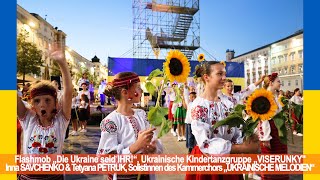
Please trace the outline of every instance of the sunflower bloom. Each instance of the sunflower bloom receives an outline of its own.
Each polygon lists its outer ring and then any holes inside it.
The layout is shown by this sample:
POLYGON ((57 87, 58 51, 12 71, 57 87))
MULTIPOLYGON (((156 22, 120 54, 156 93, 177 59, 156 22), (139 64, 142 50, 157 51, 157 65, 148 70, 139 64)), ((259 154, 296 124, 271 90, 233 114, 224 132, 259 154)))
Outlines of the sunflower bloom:
POLYGON ((198 55, 198 61, 201 62, 205 60, 205 57, 203 53, 202 53, 198 55))
POLYGON ((166 62, 164 64, 164 71, 170 82, 172 82, 176 81, 182 83, 186 82, 190 72, 190 64, 186 56, 181 52, 177 50, 170 50, 166 58, 166 62))
POLYGON ((271 92, 264 89, 259 89, 255 91, 254 92, 249 98, 248 98, 246 106, 246 110, 248 114, 249 115, 255 120, 259 119, 262 120, 270 120, 276 113, 278 107, 273 97, 273 95, 271 92))
POLYGON ((220 61, 220 65, 221 63, 225 68, 226 66, 226 65, 225 61, 220 61))
POLYGON ((280 96, 278 99, 279 102, 282 107, 284 106, 284 103, 282 101, 283 96, 280 96))

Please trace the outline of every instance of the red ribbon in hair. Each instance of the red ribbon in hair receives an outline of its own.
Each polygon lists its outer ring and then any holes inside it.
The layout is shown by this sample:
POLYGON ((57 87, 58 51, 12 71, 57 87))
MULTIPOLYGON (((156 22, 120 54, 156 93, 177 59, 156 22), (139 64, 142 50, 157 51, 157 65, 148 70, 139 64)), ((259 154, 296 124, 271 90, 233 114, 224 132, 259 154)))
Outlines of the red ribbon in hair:
POLYGON ((57 98, 57 91, 54 89, 46 87, 42 87, 40 88, 35 88, 31 90, 30 94, 30 98, 32 99, 37 96, 46 95, 50 95, 54 97, 55 98, 57 98))
POLYGON ((135 74, 131 74, 133 75, 121 78, 117 78, 113 80, 111 84, 113 85, 111 86, 116 88, 118 87, 122 87, 126 86, 129 87, 129 85, 135 83, 140 82, 139 76, 135 74))
POLYGON ((269 81, 272 82, 278 77, 278 73, 273 73, 270 75, 268 75, 269 81))

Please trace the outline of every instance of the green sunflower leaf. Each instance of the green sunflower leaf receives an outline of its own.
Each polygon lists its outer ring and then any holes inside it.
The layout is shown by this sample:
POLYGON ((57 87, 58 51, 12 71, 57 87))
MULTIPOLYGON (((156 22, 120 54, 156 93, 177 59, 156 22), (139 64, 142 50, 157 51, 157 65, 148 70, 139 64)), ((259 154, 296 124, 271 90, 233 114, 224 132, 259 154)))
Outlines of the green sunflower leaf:
POLYGON ((217 122, 213 127, 214 128, 220 127, 220 126, 224 125, 228 125, 230 127, 240 127, 241 124, 245 126, 245 123, 242 117, 236 114, 230 114, 229 116, 222 120, 217 122))
POLYGON ((281 127, 285 125, 285 119, 281 116, 283 115, 278 115, 282 113, 278 113, 275 117, 274 115, 273 121, 274 120, 275 125, 279 131, 281 128, 281 127))
POLYGON ((244 126, 243 136, 244 135, 247 137, 251 137, 254 133, 255 128, 256 128, 259 123, 259 122, 258 120, 254 121, 253 121, 252 117, 250 120, 249 118, 246 122, 246 126, 244 126))
POLYGON ((151 124, 155 126, 160 126, 162 122, 163 118, 165 121, 165 118, 162 113, 162 112, 160 108, 162 108, 157 106, 155 107, 150 107, 150 109, 148 113, 148 118, 151 124))
POLYGON ((287 144, 288 139, 287 138, 287 131, 286 126, 282 126, 280 129, 279 131, 278 129, 279 134, 279 138, 281 143, 283 144, 287 144), (280 136, 281 135, 283 136, 280 136))
POLYGON ((163 120, 162 119, 161 127, 159 132, 157 138, 161 138, 161 137, 169 132, 171 125, 171 121, 163 120))
POLYGON ((303 106, 301 105, 295 104, 293 103, 294 110, 294 114, 295 114, 297 118, 301 116, 303 110, 303 106))
POLYGON ((146 81, 145 87, 148 92, 152 95, 154 95, 154 93, 155 93, 157 88, 154 86, 152 82, 148 81, 147 83, 146 81))
POLYGON ((235 109, 234 107, 235 111, 241 111, 242 112, 245 108, 247 106, 239 104, 237 105, 236 105, 235 109))
POLYGON ((153 77, 156 77, 164 74, 163 73, 160 69, 156 69, 152 71, 147 78, 148 81, 152 80, 153 77))

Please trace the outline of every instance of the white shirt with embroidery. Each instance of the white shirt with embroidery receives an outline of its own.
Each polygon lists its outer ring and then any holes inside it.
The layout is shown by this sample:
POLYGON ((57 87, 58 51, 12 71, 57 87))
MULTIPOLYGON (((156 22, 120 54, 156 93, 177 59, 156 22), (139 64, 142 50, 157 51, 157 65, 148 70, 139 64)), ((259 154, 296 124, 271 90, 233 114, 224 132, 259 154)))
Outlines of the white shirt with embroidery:
POLYGON ((212 127, 215 123, 222 120, 227 117, 234 106, 233 102, 229 101, 225 96, 220 96, 220 101, 216 102, 207 100, 201 97, 197 97, 192 103, 190 108, 191 112, 191 128, 196 140, 197 144, 202 152, 208 154, 230 154, 232 144, 242 144, 243 140, 241 132, 238 128, 234 127, 230 128, 227 126, 221 126, 215 129, 212 127))
MULTIPOLYGON (((111 112, 107 117, 102 120, 100 126, 101 132, 101 136, 97 152, 97 154, 131 154, 129 148, 132 144, 136 142, 138 135, 139 131, 149 129, 150 125, 147 119, 147 115, 145 111, 141 109, 134 109, 134 116, 126 116, 121 114, 116 111, 111 112)), ((156 147, 157 149, 155 153, 159 154, 163 152, 163 147, 161 141, 158 139, 156 142, 156 147)), ((149 176, 151 180, 153 180, 157 177, 153 174, 150 174, 149 176)), ((113 176, 113 180, 117 180, 117 176, 115 173, 113 176)), ((155 140, 157 136, 155 132, 152 140, 155 140)), ((138 151, 137 154, 142 153, 141 151, 138 151)))
POLYGON ((62 154, 63 145, 65 137, 66 130, 69 123, 69 120, 66 119, 61 110, 56 114, 53 120, 51 125, 47 127, 43 127, 40 125, 39 118, 33 110, 28 109, 24 118, 19 119, 21 126, 23 129, 23 154, 62 154))
MULTIPOLYGON (((259 135, 259 140, 262 141, 270 141, 272 138, 270 134, 271 134, 271 128, 269 122, 269 120, 264 120, 266 121, 259 121, 258 127, 259 135)), ((282 109, 282 107, 280 103, 278 98, 274 98, 275 101, 278 107, 277 112, 276 110, 276 114, 280 112, 282 109)))
POLYGON ((227 94, 224 94, 228 99, 234 103, 234 105, 241 104, 243 104, 243 102, 247 96, 249 96, 257 87, 256 88, 255 84, 250 84, 245 90, 235 93, 233 93, 231 97, 226 95, 227 94))
MULTIPOLYGON (((131 116, 125 116, 121 114, 116 111, 111 112, 107 117, 103 119, 100 125, 101 132, 101 136, 98 149, 96 154, 108 154, 114 152, 118 154, 131 154, 129 150, 129 146, 136 142, 138 135, 139 131, 149 129, 150 125, 147 119, 146 111, 139 109, 133 109, 135 115, 131 116)), ((157 153, 162 153, 162 144, 158 139, 157 148, 157 153)), ((156 137, 156 133, 154 133, 154 140, 156 137)))

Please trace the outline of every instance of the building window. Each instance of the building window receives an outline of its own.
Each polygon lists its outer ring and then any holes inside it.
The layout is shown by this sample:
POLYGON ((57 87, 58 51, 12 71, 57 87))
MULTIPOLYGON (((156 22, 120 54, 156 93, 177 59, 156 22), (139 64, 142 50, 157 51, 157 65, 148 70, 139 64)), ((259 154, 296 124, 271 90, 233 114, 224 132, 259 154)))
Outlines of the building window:
POLYGON ((278 56, 279 61, 279 65, 281 63, 282 59, 282 55, 280 56, 278 56))
POLYGON ((291 67, 291 73, 293 74, 295 71, 295 66, 293 64, 291 67))
POLYGON ((282 81, 281 84, 284 85, 284 81, 282 81))
POLYGON ((277 57, 273 57, 271 61, 271 64, 275 64, 276 58, 277 57))
POLYGON ((292 81, 288 80, 288 86, 291 86, 291 82, 292 81))
POLYGON ((295 53, 294 52, 290 54, 290 58, 293 62, 294 58, 294 55, 295 53))
POLYGON ((298 85, 298 80, 295 80, 295 85, 298 86, 299 84, 298 85))
POLYGON ((303 72, 303 67, 301 63, 299 66, 299 72, 303 72))
POLYGON ((300 50, 299 53, 299 58, 302 59, 303 57, 303 50, 300 50))
POLYGON ((286 66, 284 69, 284 74, 287 74, 288 70, 287 72, 288 68, 286 66))
POLYGON ((287 54, 284 54, 284 62, 288 61, 287 60, 287 54))

